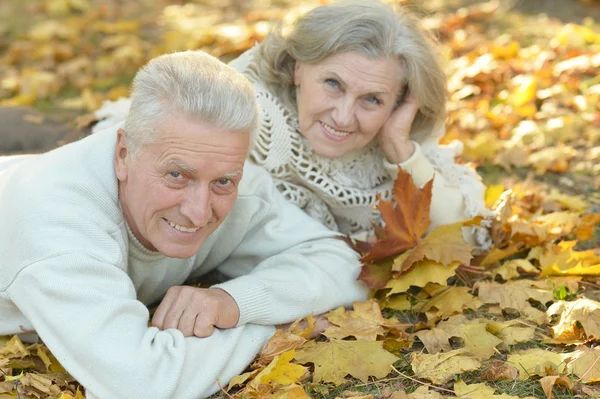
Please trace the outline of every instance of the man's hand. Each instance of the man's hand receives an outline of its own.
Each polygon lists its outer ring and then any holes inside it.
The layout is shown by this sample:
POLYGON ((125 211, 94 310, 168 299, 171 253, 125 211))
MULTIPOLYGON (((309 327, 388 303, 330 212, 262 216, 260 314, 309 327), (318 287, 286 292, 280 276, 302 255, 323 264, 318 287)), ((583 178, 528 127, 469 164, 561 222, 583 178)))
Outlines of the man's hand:
POLYGON ((415 117, 419 107, 413 95, 409 92, 402 103, 395 109, 386 122, 379 133, 380 144, 389 163, 396 164, 406 161, 411 156, 414 151, 414 146, 409 137, 412 123, 415 117))
POLYGON ((171 286, 158 307, 152 319, 152 325, 162 330, 170 328, 175 328, 179 330, 186 336, 208 337, 213 333, 214 327, 227 329, 235 327, 239 319, 239 308, 236 302, 228 293, 221 289, 215 288, 206 289, 188 286, 171 286))

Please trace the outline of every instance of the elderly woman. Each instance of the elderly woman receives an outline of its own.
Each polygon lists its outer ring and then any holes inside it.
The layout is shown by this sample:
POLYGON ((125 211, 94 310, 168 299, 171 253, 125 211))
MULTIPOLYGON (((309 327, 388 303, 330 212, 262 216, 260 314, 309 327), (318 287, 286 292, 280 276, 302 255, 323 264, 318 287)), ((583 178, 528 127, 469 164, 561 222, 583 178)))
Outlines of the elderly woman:
MULTIPOLYGON (((446 100, 446 82, 434 42, 411 15, 374 0, 339 1, 315 8, 288 26, 281 26, 260 43, 229 64, 252 81, 262 112, 262 121, 250 160, 270 172, 285 198, 331 229, 363 238, 371 232, 374 223, 381 223, 379 212, 373 208, 379 197, 390 198, 394 179, 401 168, 411 174, 416 184, 421 186, 434 177, 431 217, 433 227, 487 213, 483 200, 483 186, 474 170, 454 163, 457 148, 440 148, 437 144, 442 134, 446 100)), ((98 111, 98 117, 111 116, 109 124, 120 118, 119 110, 125 114, 127 102, 111 104, 98 111)))

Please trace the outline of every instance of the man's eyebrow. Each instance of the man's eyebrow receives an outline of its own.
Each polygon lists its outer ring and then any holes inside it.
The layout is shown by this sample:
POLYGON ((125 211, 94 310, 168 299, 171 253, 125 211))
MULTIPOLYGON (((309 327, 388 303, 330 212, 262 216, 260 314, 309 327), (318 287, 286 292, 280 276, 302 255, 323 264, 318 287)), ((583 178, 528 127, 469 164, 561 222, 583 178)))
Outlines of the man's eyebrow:
POLYGON ((167 162, 167 165, 172 165, 177 167, 178 168, 187 172, 195 173, 196 171, 196 169, 189 166, 181 162, 175 160, 171 160, 167 162))
POLYGON ((236 171, 224 174, 222 177, 225 178, 231 179, 236 177, 242 173, 242 169, 241 169, 236 170, 236 171))

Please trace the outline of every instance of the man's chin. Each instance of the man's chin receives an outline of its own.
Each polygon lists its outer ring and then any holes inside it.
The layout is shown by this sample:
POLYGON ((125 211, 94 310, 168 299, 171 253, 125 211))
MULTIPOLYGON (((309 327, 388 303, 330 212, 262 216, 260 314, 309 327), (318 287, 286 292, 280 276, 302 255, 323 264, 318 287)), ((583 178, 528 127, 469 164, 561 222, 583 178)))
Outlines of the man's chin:
POLYGON ((157 246, 157 249, 161 254, 170 258, 178 258, 182 259, 189 258, 195 255, 200 249, 204 240, 201 241, 203 242, 191 244, 165 244, 157 246))

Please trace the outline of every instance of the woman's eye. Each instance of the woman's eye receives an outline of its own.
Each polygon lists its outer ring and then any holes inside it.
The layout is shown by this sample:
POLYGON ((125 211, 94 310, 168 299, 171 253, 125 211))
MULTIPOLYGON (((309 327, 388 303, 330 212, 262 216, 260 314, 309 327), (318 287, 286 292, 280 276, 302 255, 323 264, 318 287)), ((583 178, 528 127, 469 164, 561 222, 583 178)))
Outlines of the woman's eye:
POLYGON ((325 82, 327 85, 333 88, 338 88, 339 86, 339 82, 337 80, 329 78, 330 79, 326 79, 325 82))
POLYGON ((371 96, 367 97, 367 102, 378 105, 381 105, 381 101, 376 97, 374 96, 371 96))
POLYGON ((182 176, 180 172, 172 171, 173 172, 169 172, 169 176, 175 179, 179 179, 182 176))

